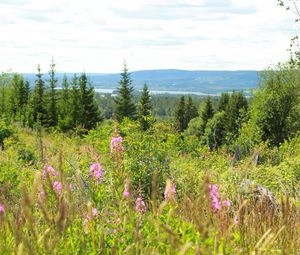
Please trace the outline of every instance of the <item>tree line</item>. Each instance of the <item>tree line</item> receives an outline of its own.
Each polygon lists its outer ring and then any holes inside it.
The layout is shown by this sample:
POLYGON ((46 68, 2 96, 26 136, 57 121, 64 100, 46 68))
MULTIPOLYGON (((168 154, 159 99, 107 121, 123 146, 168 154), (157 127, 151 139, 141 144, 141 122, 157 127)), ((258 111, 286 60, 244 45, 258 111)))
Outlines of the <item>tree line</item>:
POLYGON ((75 129, 77 127, 87 130, 95 128, 97 123, 104 120, 96 102, 94 89, 89 82, 85 72, 79 75, 75 74, 70 81, 64 76, 62 84, 62 89, 58 91, 58 81, 56 77, 55 63, 52 59, 49 72, 49 79, 44 79, 39 65, 38 65, 35 84, 33 89, 30 89, 29 82, 25 80, 23 76, 17 73, 1 75, 0 86, 1 91, 0 96, 1 103, 0 114, 7 120, 14 122, 19 121, 23 126, 32 127, 39 125, 48 128, 57 128, 64 132, 75 129))
MULTIPOLYGON (((49 79, 44 79, 44 75, 41 72, 40 66, 38 65, 35 83, 32 90, 29 83, 23 76, 17 73, 7 74, 3 73, 0 77, 0 116, 10 122, 19 122, 23 126, 31 127, 40 126, 50 129, 57 129, 63 132, 78 129, 85 131, 95 128, 104 118, 102 111, 96 98, 94 89, 85 73, 79 74, 74 74, 70 81, 65 74, 59 90, 58 81, 56 77, 55 62, 52 60, 48 74, 49 79)), ((142 130, 146 131, 154 121, 152 114, 152 106, 150 93, 147 84, 145 84, 139 100, 137 104, 134 102, 132 82, 126 63, 124 66, 119 83, 118 92, 118 96, 114 98, 114 117, 120 122, 125 118, 139 121, 142 130)))

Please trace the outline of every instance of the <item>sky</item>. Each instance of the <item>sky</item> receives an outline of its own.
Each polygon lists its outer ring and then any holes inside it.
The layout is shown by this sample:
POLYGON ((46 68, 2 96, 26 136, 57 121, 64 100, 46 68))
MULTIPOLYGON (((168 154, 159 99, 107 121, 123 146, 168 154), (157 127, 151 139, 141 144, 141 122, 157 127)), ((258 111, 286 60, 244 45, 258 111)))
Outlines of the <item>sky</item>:
POLYGON ((48 72, 50 62, 53 56, 56 63, 57 72, 72 72, 103 73, 120 72, 124 61, 126 61, 130 70, 169 69, 200 70, 261 70, 273 64, 287 59, 290 39, 296 32, 293 15, 277 5, 277 0, 93 0, 0 0, 0 71, 11 70, 17 72, 36 72, 36 66, 40 64, 43 72, 48 72))

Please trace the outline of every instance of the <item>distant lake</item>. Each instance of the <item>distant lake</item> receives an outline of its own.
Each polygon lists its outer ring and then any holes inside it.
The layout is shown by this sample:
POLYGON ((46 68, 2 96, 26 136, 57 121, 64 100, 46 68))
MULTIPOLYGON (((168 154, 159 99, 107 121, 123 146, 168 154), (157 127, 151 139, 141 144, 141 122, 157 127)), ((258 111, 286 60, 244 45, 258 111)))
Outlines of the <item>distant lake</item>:
MULTIPOLYGON (((200 92, 182 91, 177 91, 159 90, 161 91, 155 90, 150 90, 150 93, 153 94, 163 94, 180 95, 190 95, 207 96, 207 95, 214 96, 218 96, 221 94, 209 94, 200 92)), ((115 94, 116 90, 117 89, 107 89, 95 88, 95 92, 107 94, 115 94)), ((139 90, 140 93, 143 90, 139 90)))

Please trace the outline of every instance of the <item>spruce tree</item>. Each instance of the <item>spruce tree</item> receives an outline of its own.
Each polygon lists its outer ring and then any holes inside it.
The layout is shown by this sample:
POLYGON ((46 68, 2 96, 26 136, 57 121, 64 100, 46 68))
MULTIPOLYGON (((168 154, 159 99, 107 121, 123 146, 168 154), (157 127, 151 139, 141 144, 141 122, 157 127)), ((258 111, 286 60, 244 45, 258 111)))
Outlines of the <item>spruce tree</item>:
POLYGON ((21 75, 14 73, 10 85, 9 106, 10 114, 13 120, 15 120, 17 116, 20 120, 24 114, 24 109, 25 109, 29 99, 29 95, 30 91, 29 86, 29 82, 24 80, 24 79, 21 75))
POLYGON ((219 99, 217 109, 219 112, 224 111, 225 111, 227 106, 229 102, 230 97, 228 93, 222 93, 219 99))
POLYGON ((142 130, 145 131, 151 126, 151 122, 153 121, 152 116, 152 112, 151 114, 152 108, 151 99, 150 92, 149 92, 147 84, 145 82, 143 89, 140 100, 139 99, 138 110, 138 117, 142 130))
POLYGON ((36 77, 37 77, 35 84, 33 99, 33 110, 32 108, 33 119, 35 123, 40 122, 40 124, 45 125, 46 123, 46 114, 45 95, 45 87, 44 82, 42 78, 42 74, 40 69, 40 65, 38 65, 36 77))
POLYGON ((85 73, 82 73, 79 79, 80 91, 80 109, 79 122, 82 126, 84 128, 88 130, 95 128, 97 123, 103 120, 99 110, 95 100, 95 94, 94 89, 88 82, 87 77, 85 73))
POLYGON ((71 107, 70 114, 71 121, 70 122, 72 128, 74 128, 79 124, 80 112, 80 93, 78 85, 78 76, 75 74, 74 73, 71 84, 70 103, 71 107))
POLYGON ((57 126, 58 120, 57 104, 57 100, 56 89, 58 80, 56 79, 55 74, 56 70, 55 69, 55 64, 53 58, 50 65, 50 69, 49 73, 50 79, 48 80, 50 89, 49 94, 49 103, 47 111, 48 122, 48 126, 53 127, 57 126))
POLYGON ((135 119, 136 117, 136 107, 133 101, 133 91, 132 82, 130 78, 130 74, 128 73, 128 69, 125 63, 124 62, 123 72, 119 75, 121 75, 121 78, 119 82, 118 94, 116 98, 114 99, 116 107, 115 108, 115 112, 117 120, 120 122, 126 117, 130 118, 131 119, 135 119))
POLYGON ((22 95, 20 95, 20 86, 21 80, 19 75, 15 73, 14 75, 13 73, 12 79, 10 83, 9 98, 8 100, 9 104, 9 114, 13 121, 15 120, 17 113, 19 110, 19 102, 22 95))
POLYGON ((188 101, 186 105, 186 125, 188 125, 188 124, 192 119, 197 117, 198 115, 197 109, 194 104, 192 100, 192 98, 190 95, 188 98, 188 101))
POLYGON ((186 113, 185 100, 184 96, 181 96, 179 104, 178 103, 177 108, 175 114, 176 123, 176 127, 179 132, 183 132, 186 128, 187 127, 186 120, 186 113))
POLYGON ((200 110, 199 116, 201 120, 200 130, 199 130, 201 135, 203 135, 205 131, 205 130, 208 120, 212 118, 214 114, 214 110, 212 105, 211 98, 209 95, 204 102, 200 110))
POLYGON ((71 96, 71 92, 69 88, 69 83, 66 75, 65 73, 63 79, 62 83, 62 87, 58 102, 58 123, 59 127, 62 131, 66 131, 72 128, 71 106, 70 98, 71 96))

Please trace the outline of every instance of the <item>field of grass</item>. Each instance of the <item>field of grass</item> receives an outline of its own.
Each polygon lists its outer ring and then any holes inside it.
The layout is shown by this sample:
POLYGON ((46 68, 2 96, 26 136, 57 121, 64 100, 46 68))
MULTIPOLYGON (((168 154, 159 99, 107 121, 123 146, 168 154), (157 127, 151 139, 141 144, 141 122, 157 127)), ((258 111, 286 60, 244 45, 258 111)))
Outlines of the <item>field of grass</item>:
POLYGON ((13 127, 13 135, 4 141, 3 151, 0 151, 0 254, 297 254, 300 250, 300 212, 298 183, 300 179, 300 135, 276 149, 270 149, 263 144, 250 155, 233 163, 233 155, 224 148, 214 152, 202 146, 193 138, 183 138, 166 123, 156 123, 152 129, 147 132, 141 132, 135 122, 126 121, 119 126, 109 120, 84 136, 68 136, 58 133, 49 134, 45 132, 13 127), (259 151, 259 164, 255 159, 259 151))

